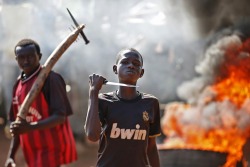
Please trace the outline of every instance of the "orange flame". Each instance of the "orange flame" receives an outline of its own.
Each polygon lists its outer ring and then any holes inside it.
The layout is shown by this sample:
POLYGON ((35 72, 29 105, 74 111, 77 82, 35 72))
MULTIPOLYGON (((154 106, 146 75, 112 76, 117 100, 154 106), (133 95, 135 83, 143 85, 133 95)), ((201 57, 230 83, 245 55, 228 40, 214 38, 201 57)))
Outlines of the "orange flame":
POLYGON ((237 48, 228 48, 228 49, 225 54, 225 60, 221 67, 221 73, 227 78, 219 78, 219 82, 214 85, 214 89, 215 89, 218 95, 217 96, 217 100, 229 99, 235 104, 239 107, 241 106, 246 99, 250 97, 250 83, 249 85, 250 77, 249 78, 250 70, 250 39, 247 39, 242 45, 237 48))
POLYGON ((243 154, 242 149, 246 141, 250 136, 249 134, 250 124, 250 109, 245 106, 250 106, 250 76, 249 78, 250 70, 250 38, 242 44, 243 45, 231 47, 225 50, 224 61, 220 67, 219 72, 220 72, 216 79, 214 84, 206 88, 203 92, 209 91, 215 93, 215 97, 202 97, 203 103, 196 106, 175 102, 167 105, 165 114, 161 121, 162 125, 163 133, 167 136, 166 140, 163 144, 158 145, 159 149, 169 149, 173 148, 186 149, 209 150, 228 154, 227 161, 224 165, 224 167, 235 167, 237 162, 242 159, 243 154), (248 123, 243 125, 242 122, 246 117, 249 118, 248 123), (227 108, 222 108, 228 105, 233 112, 229 112, 227 108), (206 113, 215 113, 209 115, 206 113), (215 124, 210 123, 215 121, 215 124), (197 120, 193 119, 194 116, 197 120))

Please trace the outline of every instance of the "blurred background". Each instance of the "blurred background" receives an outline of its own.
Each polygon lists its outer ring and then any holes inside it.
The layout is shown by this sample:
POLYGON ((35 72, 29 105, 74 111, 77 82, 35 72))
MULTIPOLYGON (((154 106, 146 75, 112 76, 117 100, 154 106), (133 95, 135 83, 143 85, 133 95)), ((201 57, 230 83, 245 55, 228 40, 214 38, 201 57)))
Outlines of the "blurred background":
MULTIPOLYGON (((14 46, 21 38, 32 38, 40 44, 43 56, 41 61, 42 65, 48 57, 62 40, 71 32, 73 23, 65 8, 68 8, 80 24, 85 24, 84 32, 90 41, 88 45, 80 38, 70 46, 54 67, 53 70, 61 73, 67 83, 68 93, 75 114, 70 117, 71 125, 76 139, 80 160, 72 166, 95 166, 97 144, 86 141, 83 129, 87 109, 88 89, 88 76, 92 73, 100 73, 110 81, 118 81, 112 70, 112 66, 115 62, 116 54, 124 47, 135 47, 143 56, 144 60, 145 76, 138 81, 139 90, 155 95, 161 103, 161 114, 164 115, 165 108, 168 103, 177 101, 195 104, 197 94, 203 90, 205 86, 211 84, 217 68, 210 63, 222 63, 216 58, 208 62, 207 53, 208 49, 226 36, 237 36, 241 43, 250 37, 250 13, 248 0, 233 0, 229 1, 223 0, 135 0, 76 0, 72 1, 56 0, 45 1, 41 0, 32 1, 26 0, 0 0, 0 124, 1 128, 0 153, 0 167, 4 164, 9 144, 10 138, 5 131, 7 126, 7 117, 10 104, 12 87, 16 78, 20 73, 14 57, 14 46), (201 76, 208 75, 203 82, 201 76), (193 86, 186 87, 191 80, 193 86)), ((118 88, 112 86, 104 86, 103 92, 110 91, 118 88)), ((157 138, 158 143, 164 142, 166 135, 157 138)), ((21 152, 18 159, 20 164, 24 164, 21 152)))

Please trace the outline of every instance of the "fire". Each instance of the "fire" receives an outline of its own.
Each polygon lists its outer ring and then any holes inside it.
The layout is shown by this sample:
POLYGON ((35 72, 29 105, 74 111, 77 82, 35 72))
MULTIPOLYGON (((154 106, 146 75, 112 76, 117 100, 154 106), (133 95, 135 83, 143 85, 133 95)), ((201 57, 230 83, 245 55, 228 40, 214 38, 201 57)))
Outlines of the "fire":
POLYGON ((250 53, 250 39, 239 45, 233 45, 224 49, 224 60, 218 69, 219 73, 216 77, 214 83, 204 89, 201 93, 198 100, 195 104, 187 104, 176 102, 170 103, 166 106, 165 113, 161 121, 163 132, 167 137, 163 144, 158 145, 159 149, 183 149, 206 150, 225 153, 228 153, 227 161, 224 167, 235 167, 237 162, 241 160, 243 155, 242 149, 247 139, 250 138, 250 83, 250 53))
POLYGON ((225 60, 221 67, 220 72, 227 76, 225 77, 227 78, 219 78, 219 82, 214 85, 214 88, 218 94, 217 99, 218 100, 220 101, 224 99, 229 99, 235 104, 239 107, 244 103, 245 99, 250 98, 250 83, 249 85, 250 79, 249 75, 250 71, 250 39, 246 40, 241 46, 234 48, 227 48, 226 53, 225 60))

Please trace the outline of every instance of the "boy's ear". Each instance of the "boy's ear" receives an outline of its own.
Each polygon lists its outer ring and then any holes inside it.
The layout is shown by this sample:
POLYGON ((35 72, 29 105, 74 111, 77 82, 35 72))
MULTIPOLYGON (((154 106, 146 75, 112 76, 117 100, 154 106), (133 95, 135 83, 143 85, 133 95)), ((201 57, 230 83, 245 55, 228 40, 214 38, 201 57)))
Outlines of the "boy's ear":
POLYGON ((116 75, 117 73, 117 65, 113 65, 113 71, 116 75))
POLYGON ((144 69, 141 70, 140 79, 144 74, 144 69))
POLYGON ((41 60, 42 54, 40 52, 39 56, 39 60, 41 60))

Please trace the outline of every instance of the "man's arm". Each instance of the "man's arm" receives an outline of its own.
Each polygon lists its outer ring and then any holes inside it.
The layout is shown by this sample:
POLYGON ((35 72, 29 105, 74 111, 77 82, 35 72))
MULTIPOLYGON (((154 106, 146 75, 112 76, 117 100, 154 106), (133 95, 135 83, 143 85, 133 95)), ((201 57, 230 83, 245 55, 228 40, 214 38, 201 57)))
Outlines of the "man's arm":
POLYGON ((101 131, 101 125, 99 117, 99 112, 98 114, 99 108, 99 101, 98 97, 99 91, 102 87, 103 83, 105 79, 101 76, 94 74, 89 76, 89 94, 88 109, 85 124, 84 126, 85 132, 89 140, 94 141, 94 142, 99 140, 100 135, 101 131))
POLYGON ((156 145, 155 137, 149 137, 148 143, 148 147, 147 152, 149 160, 151 167, 160 167, 159 157, 158 152, 156 145))
POLYGON ((89 93, 88 109, 86 119, 84 127, 86 135, 87 135, 88 139, 94 142, 99 140, 100 135, 101 131, 101 126, 99 117, 98 112, 98 106, 99 102, 98 101, 98 97, 99 91, 91 90, 90 88, 89 93))
POLYGON ((65 116, 59 115, 54 114, 46 119, 36 122, 29 123, 22 119, 21 121, 17 122, 15 122, 11 123, 10 130, 12 136, 16 136, 25 133, 35 130, 41 130, 51 128, 63 123, 64 123, 65 119, 65 116))
POLYGON ((9 150, 6 162, 5 163, 5 167, 14 167, 16 166, 15 161, 15 156, 20 144, 20 141, 19 136, 14 136, 16 137, 12 137, 9 150))
POLYGON ((53 114, 53 115, 49 117, 46 119, 42 120, 38 122, 32 123, 31 125, 34 130, 41 130, 51 128, 56 126, 65 122, 66 118, 65 116, 61 115, 53 114))

